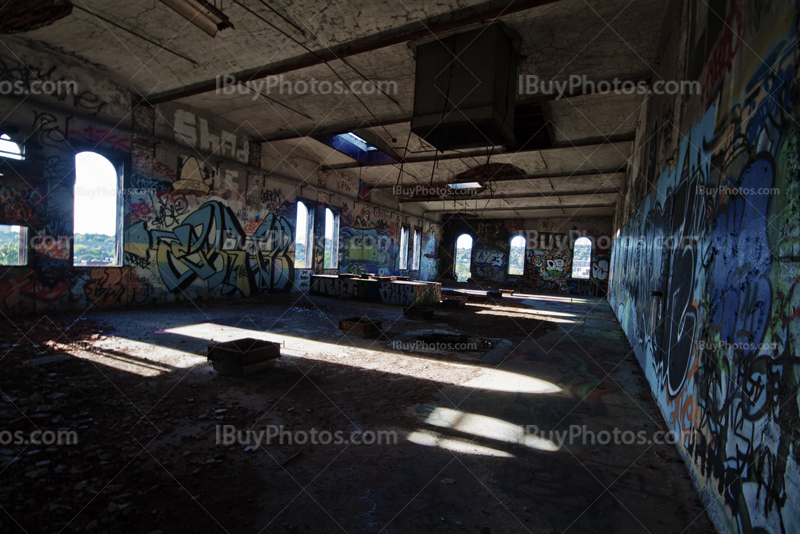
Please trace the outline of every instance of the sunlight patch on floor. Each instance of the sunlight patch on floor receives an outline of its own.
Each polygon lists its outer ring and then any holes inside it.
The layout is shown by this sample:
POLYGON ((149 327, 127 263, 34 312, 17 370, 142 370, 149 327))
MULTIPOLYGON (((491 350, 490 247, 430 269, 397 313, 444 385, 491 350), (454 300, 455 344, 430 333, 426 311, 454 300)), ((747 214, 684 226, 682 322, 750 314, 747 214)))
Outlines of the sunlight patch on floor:
POLYGON ((464 387, 505 392, 547 394, 560 392, 561 388, 550 382, 526 375, 484 367, 474 366, 404 355, 397 352, 389 352, 355 347, 343 337, 340 343, 328 343, 291 336, 208 323, 201 323, 165 330, 169 333, 221 342, 249 337, 282 343, 281 354, 366 369, 464 387))

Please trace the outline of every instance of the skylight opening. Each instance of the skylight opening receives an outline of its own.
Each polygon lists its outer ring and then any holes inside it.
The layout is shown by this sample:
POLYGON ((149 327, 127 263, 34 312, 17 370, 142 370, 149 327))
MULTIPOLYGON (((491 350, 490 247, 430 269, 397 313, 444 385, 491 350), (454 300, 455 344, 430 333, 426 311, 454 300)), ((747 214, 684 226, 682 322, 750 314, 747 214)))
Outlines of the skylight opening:
POLYGON ((476 182, 466 182, 464 183, 456 183, 448 184, 449 187, 453 189, 470 189, 483 187, 480 183, 476 182))
POLYGON ((355 134, 351 132, 346 132, 348 133, 340 134, 340 136, 349 142, 356 145, 360 148, 365 151, 373 151, 378 149, 373 146, 368 144, 365 140, 355 134))
POLYGON ((375 146, 371 145, 363 138, 351 132, 347 132, 339 134, 323 134, 311 136, 316 140, 341 153, 365 165, 393 164, 396 160, 375 146))

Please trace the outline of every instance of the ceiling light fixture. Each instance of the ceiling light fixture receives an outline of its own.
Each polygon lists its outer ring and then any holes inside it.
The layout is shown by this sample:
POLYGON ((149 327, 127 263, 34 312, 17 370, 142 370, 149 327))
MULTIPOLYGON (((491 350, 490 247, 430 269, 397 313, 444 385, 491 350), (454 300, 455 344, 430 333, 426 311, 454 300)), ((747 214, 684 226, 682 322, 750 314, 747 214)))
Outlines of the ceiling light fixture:
POLYGON ((217 31, 223 30, 227 28, 234 28, 228 17, 213 5, 208 2, 201 0, 160 0, 165 4, 212 37, 215 37, 217 31))

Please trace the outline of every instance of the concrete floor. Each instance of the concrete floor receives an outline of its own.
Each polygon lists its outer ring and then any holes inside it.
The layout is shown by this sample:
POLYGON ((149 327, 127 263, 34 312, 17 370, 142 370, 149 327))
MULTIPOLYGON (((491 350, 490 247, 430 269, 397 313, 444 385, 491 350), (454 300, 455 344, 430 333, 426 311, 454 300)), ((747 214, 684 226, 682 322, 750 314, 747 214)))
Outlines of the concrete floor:
MULTIPOLYGON (((583 425, 591 431, 644 431, 647 440, 665 427, 629 345, 605 300, 518 295, 457 310, 436 309, 437 318, 427 322, 405 319, 399 307, 286 294, 263 299, 93 312, 79 320, 104 332, 83 344, 45 343, 62 335, 44 319, 33 321, 30 332, 0 362, 1 428, 16 431, 71 429, 78 433, 78 445, 51 446, 3 444, 0 459, 0 499, 2 532, 59 532, 66 524, 67 530, 109 532, 444 532, 506 533, 604 532, 695 533, 713 531, 675 448, 671 445, 563 443, 557 434, 583 425), (397 444, 271 444, 259 447, 217 444, 217 425, 234 425, 239 430, 266 430, 266 425, 283 425, 287 431, 395 431, 397 444), (283 342, 282 357, 275 368, 243 379, 217 375, 203 356, 209 343, 252 336, 283 342), (417 352, 393 350, 390 340, 408 333, 437 329, 507 340, 495 353, 417 352), (377 340, 344 337, 336 328, 339 318, 363 314, 383 321, 387 337, 377 340), (42 355, 66 354, 70 357, 42 360, 42 355)), ((73 317, 58 317, 56 325, 72 324, 73 317)))

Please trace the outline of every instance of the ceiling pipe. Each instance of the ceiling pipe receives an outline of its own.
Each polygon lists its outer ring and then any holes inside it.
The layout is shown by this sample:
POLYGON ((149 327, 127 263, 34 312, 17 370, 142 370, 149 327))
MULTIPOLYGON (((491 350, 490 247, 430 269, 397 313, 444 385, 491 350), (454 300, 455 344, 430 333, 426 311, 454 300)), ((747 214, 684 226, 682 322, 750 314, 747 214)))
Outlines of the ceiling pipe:
POLYGON ((161 2, 169 7, 213 38, 218 31, 233 27, 228 17, 210 3, 200 0, 161 0, 161 2))

